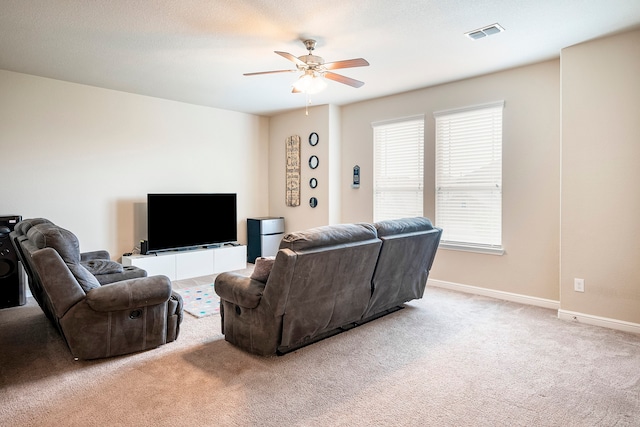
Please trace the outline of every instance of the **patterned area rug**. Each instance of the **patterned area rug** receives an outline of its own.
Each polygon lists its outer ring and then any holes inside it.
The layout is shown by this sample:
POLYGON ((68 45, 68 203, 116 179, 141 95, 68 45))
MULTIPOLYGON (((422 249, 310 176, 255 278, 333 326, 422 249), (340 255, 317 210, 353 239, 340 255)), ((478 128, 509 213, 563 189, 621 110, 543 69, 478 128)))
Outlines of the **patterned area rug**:
POLYGON ((174 289, 183 297, 184 307, 184 311, 189 313, 198 318, 209 316, 215 314, 219 314, 219 305, 220 303, 218 295, 215 293, 213 284, 207 284, 188 288, 174 289))

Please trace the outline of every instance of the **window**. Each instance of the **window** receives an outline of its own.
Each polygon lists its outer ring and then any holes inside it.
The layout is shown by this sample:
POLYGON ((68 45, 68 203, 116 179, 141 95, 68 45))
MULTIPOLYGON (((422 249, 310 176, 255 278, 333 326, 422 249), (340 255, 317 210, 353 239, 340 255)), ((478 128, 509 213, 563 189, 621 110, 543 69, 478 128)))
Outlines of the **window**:
POLYGON ((500 102, 434 113, 436 130, 436 224, 443 229, 442 246, 452 248, 490 253, 502 254, 502 117, 504 102, 500 102))
POLYGON ((424 115, 389 121, 373 123, 374 137, 374 203, 373 216, 375 221, 423 215, 423 195, 424 129, 424 115))

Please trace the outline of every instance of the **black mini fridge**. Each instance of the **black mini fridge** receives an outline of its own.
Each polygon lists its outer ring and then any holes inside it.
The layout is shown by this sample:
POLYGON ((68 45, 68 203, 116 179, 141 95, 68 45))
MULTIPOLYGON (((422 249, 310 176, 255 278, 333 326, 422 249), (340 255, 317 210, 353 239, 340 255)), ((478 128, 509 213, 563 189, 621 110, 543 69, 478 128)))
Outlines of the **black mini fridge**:
POLYGON ((284 234, 284 217, 263 217, 259 218, 247 218, 247 237, 248 241, 247 254, 247 262, 254 263, 256 258, 261 257, 275 256, 278 250, 282 238, 284 234))

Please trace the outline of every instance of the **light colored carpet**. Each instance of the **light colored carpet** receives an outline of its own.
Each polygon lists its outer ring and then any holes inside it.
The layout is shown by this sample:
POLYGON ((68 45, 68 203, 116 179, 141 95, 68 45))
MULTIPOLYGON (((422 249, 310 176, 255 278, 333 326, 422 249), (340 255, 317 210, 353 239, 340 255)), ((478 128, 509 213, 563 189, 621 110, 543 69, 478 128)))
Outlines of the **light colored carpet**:
POLYGON ((27 306, 0 310, 0 426, 452 426, 638 426, 640 421, 640 339, 638 335, 558 320, 555 311, 428 287, 424 299, 409 303, 405 309, 281 357, 263 358, 250 355, 226 343, 220 333, 220 316, 184 317, 181 334, 177 341, 143 353, 97 361, 73 361, 64 343, 31 298, 27 306))

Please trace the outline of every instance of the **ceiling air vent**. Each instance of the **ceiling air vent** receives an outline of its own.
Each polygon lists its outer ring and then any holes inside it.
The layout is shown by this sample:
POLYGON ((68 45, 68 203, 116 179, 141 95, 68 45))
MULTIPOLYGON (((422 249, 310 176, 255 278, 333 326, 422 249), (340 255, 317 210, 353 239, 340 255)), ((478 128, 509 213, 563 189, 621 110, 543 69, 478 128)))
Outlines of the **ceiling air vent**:
POLYGON ((466 36, 474 40, 478 40, 487 36, 499 33, 504 31, 503 27, 496 23, 482 28, 465 33, 466 36))

